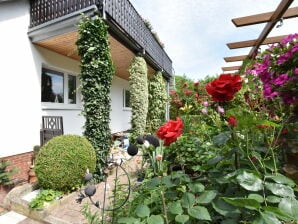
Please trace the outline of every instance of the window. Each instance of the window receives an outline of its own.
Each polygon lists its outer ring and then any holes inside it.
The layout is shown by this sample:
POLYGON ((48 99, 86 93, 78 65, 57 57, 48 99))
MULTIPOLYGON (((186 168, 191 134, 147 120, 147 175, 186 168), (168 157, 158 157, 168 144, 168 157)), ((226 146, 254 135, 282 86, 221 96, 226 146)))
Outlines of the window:
POLYGON ((41 94, 41 101, 45 103, 71 104, 76 104, 77 102, 77 77, 73 75, 65 74, 61 72, 56 71, 44 68, 42 68, 41 94))
POLYGON ((123 108, 130 108, 130 91, 126 89, 123 89, 123 108))

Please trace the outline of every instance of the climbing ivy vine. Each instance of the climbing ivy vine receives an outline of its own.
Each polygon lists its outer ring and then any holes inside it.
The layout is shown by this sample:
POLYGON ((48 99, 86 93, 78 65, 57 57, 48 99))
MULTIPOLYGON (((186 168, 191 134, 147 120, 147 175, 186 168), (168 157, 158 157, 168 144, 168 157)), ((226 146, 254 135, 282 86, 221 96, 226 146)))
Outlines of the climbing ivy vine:
POLYGON ((132 61, 129 70, 130 76, 129 80, 130 94, 130 106, 132 109, 131 125, 132 131, 131 139, 135 139, 138 136, 144 134, 146 126, 146 121, 148 109, 148 90, 147 71, 147 67, 146 62, 141 56, 136 56, 132 61))
POLYGON ((149 104, 147 118, 146 126, 147 132, 154 133, 155 133, 158 128, 164 123, 165 119, 166 108, 167 98, 166 86, 161 72, 159 71, 154 74, 154 75, 150 80, 149 78, 148 86, 149 96, 148 94, 149 104))
POLYGON ((86 118, 84 134, 94 147, 96 150, 97 164, 94 176, 98 181, 102 178, 103 170, 107 155, 110 148, 110 130, 109 126, 110 120, 110 89, 114 71, 109 47, 107 27, 104 21, 100 17, 96 16, 95 18, 83 17, 79 23, 79 37, 76 43, 78 49, 78 53, 81 58, 81 73, 80 77, 81 85, 81 90, 83 98, 83 106, 84 104, 83 114, 86 118))

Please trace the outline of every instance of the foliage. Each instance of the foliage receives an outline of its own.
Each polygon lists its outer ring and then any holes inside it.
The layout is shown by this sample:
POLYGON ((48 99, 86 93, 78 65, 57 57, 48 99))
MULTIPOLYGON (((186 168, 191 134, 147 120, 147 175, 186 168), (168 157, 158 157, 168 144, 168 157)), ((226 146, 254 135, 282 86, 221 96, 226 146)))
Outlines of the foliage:
POLYGON ((173 119, 184 114, 195 114, 199 113, 198 108, 203 102, 207 97, 207 93, 203 84, 202 86, 202 82, 194 82, 186 77, 184 76, 175 76, 176 81, 175 88, 170 90, 170 118, 173 119))
POLYGON ((131 136, 133 140, 138 136, 142 135, 145 131, 146 125, 146 121, 148 109, 148 91, 147 72, 147 68, 146 61, 142 57, 136 56, 131 63, 129 70, 130 75, 129 79, 130 93, 130 100, 132 111, 131 123, 132 129, 132 134, 131 136))
POLYGON ((15 169, 9 170, 8 169, 8 168, 10 164, 10 162, 9 161, 1 160, 0 161, 0 183, 1 187, 3 184, 3 186, 12 184, 11 177, 16 171, 15 169))
POLYGON ((79 25, 79 37, 76 43, 79 55, 81 58, 81 73, 80 77, 81 85, 81 91, 83 98, 83 106, 84 104, 83 114, 86 119, 84 134, 96 150, 97 163, 94 178, 98 180, 102 178, 103 170, 105 166, 105 162, 110 146, 110 130, 109 126, 110 118, 110 89, 114 70, 109 47, 107 27, 104 21, 97 16, 91 19, 87 17, 81 18, 79 25))
POLYGON ((49 189, 65 191, 72 190, 72 188, 80 184, 82 179, 85 174, 88 168, 92 173, 95 169, 96 161, 95 153, 94 149, 88 140, 84 137, 73 135, 64 135, 62 136, 58 136, 48 141, 40 150, 36 159, 35 170, 38 180, 39 184, 42 188, 49 189))
POLYGON ((148 89, 148 99, 149 103, 148 108, 147 120, 146 124, 147 128, 147 132, 151 133, 155 133, 158 128, 162 125, 165 120, 166 107, 167 99, 166 86, 161 72, 158 72, 154 74, 154 75, 150 80, 149 78, 148 89))
POLYGON ((62 197, 62 192, 53 190, 51 189, 42 189, 35 198, 30 201, 29 203, 29 207, 33 209, 43 209, 45 205, 45 203, 50 203, 62 197))
MULTIPOLYGON (((134 191, 134 197, 124 210, 117 214, 117 223, 151 223, 153 219, 155 223, 262 223, 266 224, 277 223, 291 223, 298 219, 297 183, 284 175, 282 167, 284 144, 281 140, 281 135, 286 135, 290 128, 285 131, 292 113, 284 109, 282 101, 275 101, 267 104, 259 87, 261 82, 254 76, 249 75, 243 78, 241 90, 237 85, 237 91, 225 89, 229 101, 222 102, 218 97, 212 97, 206 94, 205 87, 209 82, 213 82, 211 93, 221 91, 226 82, 222 83, 210 81, 196 84, 198 99, 194 99, 194 93, 188 95, 186 90, 194 91, 195 84, 184 83, 174 94, 172 99, 179 98, 184 105, 176 111, 178 116, 183 120, 183 134, 168 146, 164 147, 163 154, 164 160, 171 164, 178 164, 182 166, 182 172, 177 173, 169 169, 167 175, 164 171, 162 176, 152 178, 152 176, 146 175, 147 179, 134 191)), ((148 161, 148 168, 152 167, 153 162, 148 161)), ((237 75, 237 83, 241 81, 237 75)), ((167 137, 174 136, 170 132, 167 137)), ((150 168, 145 171, 150 172, 150 168)))
POLYGON ((99 213, 98 211, 94 213, 92 213, 88 203, 83 204, 82 213, 87 221, 88 221, 88 224, 99 224, 101 223, 99 217, 99 213))
POLYGON ((298 71, 297 65, 298 61, 298 34, 294 34, 286 37, 279 43, 272 45, 267 49, 257 56, 255 61, 253 61, 247 66, 246 73, 258 76, 263 84, 263 95, 265 99, 274 99, 278 97, 286 104, 297 104, 298 83, 297 79, 298 71))

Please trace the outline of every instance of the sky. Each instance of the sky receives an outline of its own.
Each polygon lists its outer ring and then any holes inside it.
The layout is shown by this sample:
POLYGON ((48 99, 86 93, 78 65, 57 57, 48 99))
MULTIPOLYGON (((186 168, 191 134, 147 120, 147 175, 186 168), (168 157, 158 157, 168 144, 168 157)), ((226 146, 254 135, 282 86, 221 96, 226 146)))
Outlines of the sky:
MULTIPOLYGON (((221 67, 227 67, 241 64, 241 62, 226 63, 223 58, 225 57, 241 55, 247 55, 251 48, 229 49, 226 44, 228 43, 248 40, 257 39, 266 24, 252 25, 237 28, 230 19, 246 16, 273 11, 276 9, 281 0, 130 0, 136 9, 143 18, 149 20, 152 26, 165 46, 165 50, 173 62, 173 73, 176 75, 185 75, 189 78, 195 81, 202 79, 208 75, 212 76, 223 73, 221 67)), ((291 18, 283 21, 283 25, 279 28, 274 28, 271 32, 268 37, 298 33, 298 18, 291 18)), ((298 7, 298 0, 294 0, 290 7, 298 7)))

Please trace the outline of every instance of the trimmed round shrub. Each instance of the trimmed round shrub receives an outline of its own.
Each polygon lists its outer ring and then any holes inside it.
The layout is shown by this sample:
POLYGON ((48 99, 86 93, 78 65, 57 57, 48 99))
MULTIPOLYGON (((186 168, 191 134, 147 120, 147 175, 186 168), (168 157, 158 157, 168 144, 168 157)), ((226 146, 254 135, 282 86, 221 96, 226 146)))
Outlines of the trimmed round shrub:
POLYGON ((36 159, 35 167, 35 171, 38 179, 39 186, 42 188, 58 190, 64 191, 68 191, 81 184, 83 178, 88 168, 90 172, 93 172, 95 168, 96 164, 96 158, 95 151, 93 147, 89 141, 85 137, 74 135, 61 135, 63 136, 58 136, 48 141, 40 150, 36 159))

